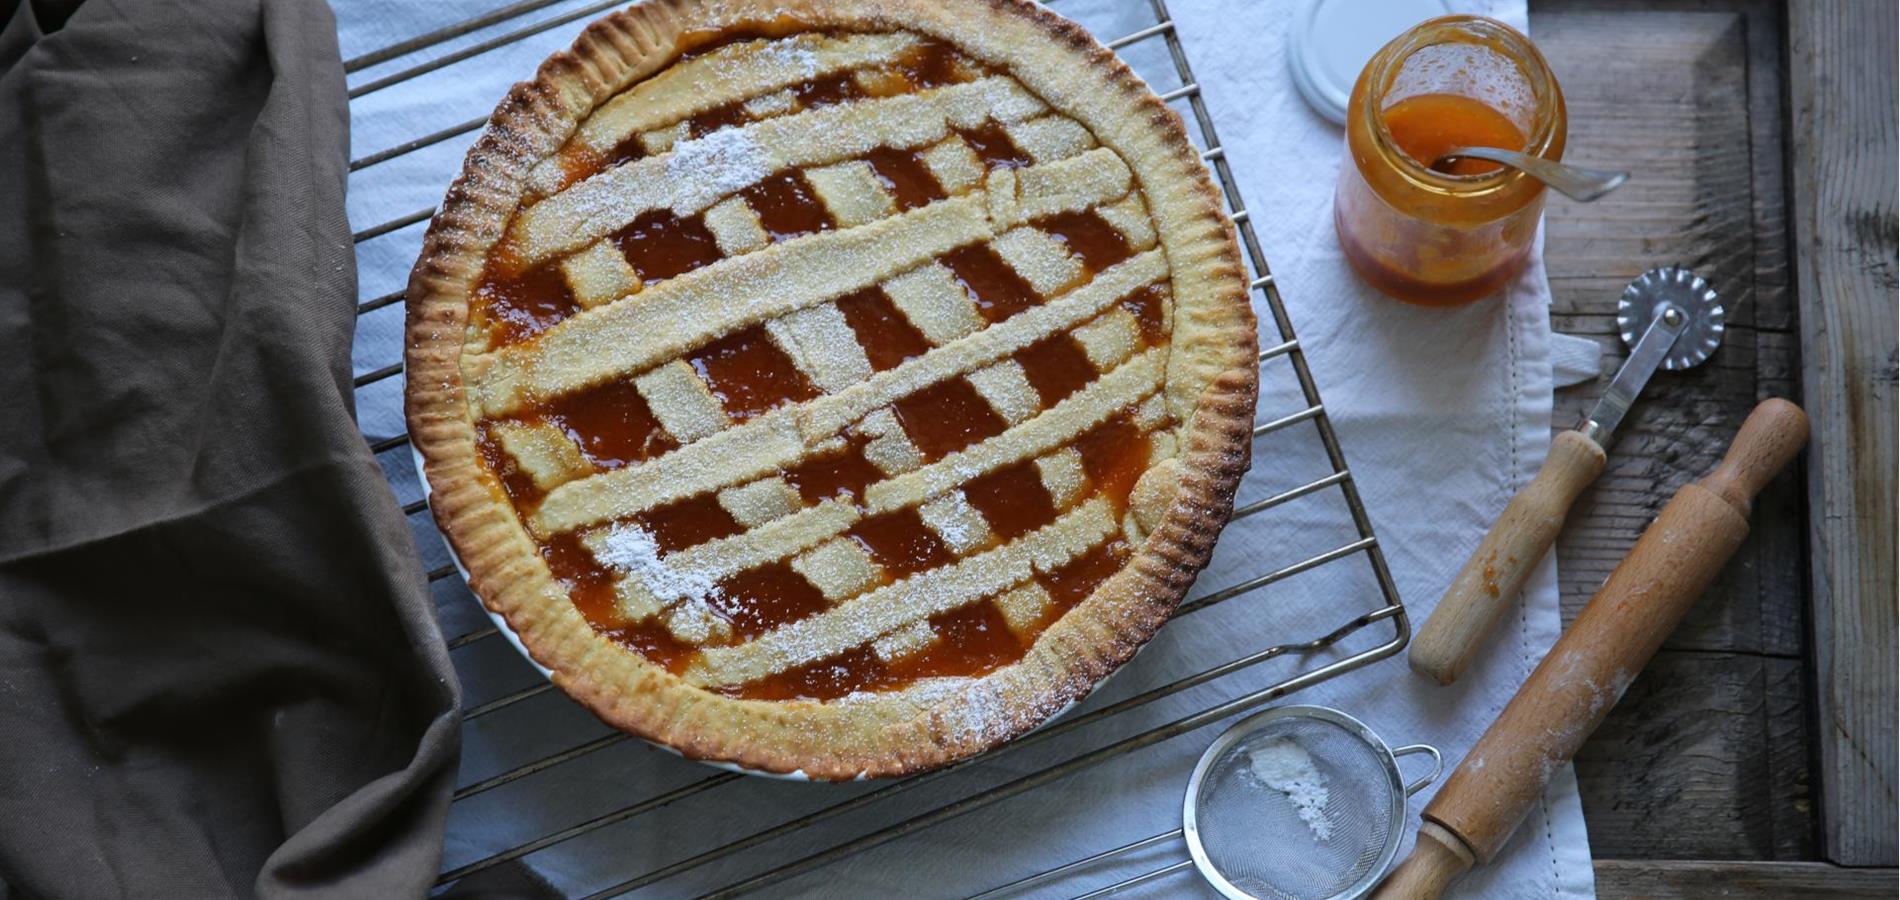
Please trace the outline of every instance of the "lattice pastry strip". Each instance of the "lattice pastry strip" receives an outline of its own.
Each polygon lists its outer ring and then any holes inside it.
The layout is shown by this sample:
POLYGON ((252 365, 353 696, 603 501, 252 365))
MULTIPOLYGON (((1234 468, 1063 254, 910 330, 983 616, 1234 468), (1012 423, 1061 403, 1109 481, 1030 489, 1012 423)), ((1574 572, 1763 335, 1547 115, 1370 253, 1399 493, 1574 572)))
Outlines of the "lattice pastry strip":
POLYGON ((1041 296, 1049 297, 1069 289, 1082 279, 1084 272, 1082 264, 1069 250, 1067 246, 1040 229, 1032 227, 1019 227, 1006 232, 993 242, 992 247, 1001 258, 1041 296))
POLYGON ((689 134, 687 122, 681 121, 670 125, 644 132, 639 137, 643 149, 648 156, 657 156, 671 151, 675 145, 688 139, 689 134))
POLYGON ((993 119, 1008 122, 1040 112, 1045 107, 1009 78, 991 77, 910 94, 815 109, 794 115, 723 129, 701 138, 678 140, 664 153, 610 168, 521 211, 509 235, 529 264, 575 249, 625 226, 643 213, 664 209, 682 217, 697 214, 726 196, 783 169, 824 165, 861 156, 878 147, 917 148, 940 141, 954 128, 969 128, 993 119))
POLYGON ((1118 306, 1110 309, 1089 322, 1077 327, 1072 333, 1092 364, 1099 370, 1111 369, 1129 357, 1140 344, 1140 326, 1133 314, 1118 306))
POLYGON ((1096 141, 1086 128, 1072 119, 1059 115, 1048 115, 1008 124, 1005 131, 1015 145, 1028 154, 1038 163, 1046 163, 1077 155, 1096 146, 1096 141))
POLYGON ((922 453, 888 407, 874 411, 867 415, 856 428, 859 433, 870 438, 863 450, 864 457, 889 476, 914 470, 923 464, 922 453))
POLYGON ((605 153, 627 136, 722 106, 837 73, 887 61, 916 45, 916 37, 902 33, 829 35, 808 33, 773 41, 758 41, 735 44, 676 65, 648 79, 605 104, 582 125, 577 137, 594 151, 605 153))
POLYGON ((743 108, 747 115, 756 120, 789 113, 800 109, 802 105, 793 90, 787 89, 760 95, 744 101, 743 108))
POLYGON ((869 164, 862 160, 848 160, 835 164, 808 169, 803 173, 815 192, 823 202, 834 221, 841 227, 852 227, 888 217, 896 210, 895 202, 869 164))
POLYGON ((1041 482, 1056 507, 1065 508, 1079 501, 1085 494, 1089 486, 1081 454, 1072 447, 1064 447, 1036 459, 1041 482))
POLYGON ((1132 173, 1110 149, 1099 147, 1073 157, 1028 167, 994 169, 987 174, 985 187, 995 228, 1004 229, 1044 217, 1085 210, 1125 196, 1132 185, 1132 173))
POLYGON ((732 637, 732 629, 730 623, 711 609, 705 601, 689 601, 675 605, 664 614, 666 627, 673 637, 683 643, 694 645, 725 642, 732 637))
POLYGON ((928 622, 920 620, 911 622, 873 641, 871 645, 878 658, 886 662, 894 662, 923 651, 939 641, 938 635, 928 622))
MULTIPOLYGON (((663 560, 656 538, 639 525, 632 523, 617 523, 585 534, 580 543, 609 572, 637 573, 617 580, 614 586, 616 609, 626 622, 642 622, 657 616, 665 617, 668 611, 684 602, 704 603, 704 599, 717 590, 715 579, 663 560)), ((693 617, 679 619, 682 627, 692 627, 693 617)))
POLYGON ((1132 421, 1136 426, 1144 431, 1158 429, 1172 423, 1173 419, 1164 397, 1157 393, 1146 397, 1135 405, 1132 421))
POLYGON ((1031 634, 1045 617, 1053 601, 1045 589, 1038 582, 1030 581, 1002 594, 995 599, 995 605, 1011 629, 1020 635, 1031 634))
POLYGON ((644 588, 637 590, 630 587, 615 590, 615 611, 619 621, 634 624, 642 624, 665 614, 672 605, 672 601, 663 600, 644 588))
MULTIPOLYGON (((1082 322, 1165 273, 1165 257, 1152 249, 1098 274, 1090 284, 977 333, 966 336, 842 391, 804 404, 793 417, 788 410, 774 411, 673 452, 664 476, 660 467, 630 467, 592 476, 552 491, 531 517, 537 533, 553 533, 629 515, 657 505, 764 475, 798 460, 808 447, 832 438, 850 424, 916 390, 985 365, 1029 345, 1041 337, 1082 322)), ((1114 405, 1106 391, 1128 390, 1127 396, 1143 396, 1161 376, 1160 366, 1152 364, 1124 375, 1094 395, 1087 388, 1062 403, 1087 403, 1089 422, 1098 421, 1114 405)), ((1039 418, 1001 437, 1032 427, 1039 436, 1051 428, 1039 418)))
POLYGON ((713 235, 722 253, 729 257, 736 257, 765 246, 770 240, 756 213, 743 197, 734 196, 712 206, 704 216, 704 224, 713 235))
POLYGON ((836 304, 828 303, 797 311, 767 324, 767 328, 776 342, 790 357, 803 374, 826 392, 836 392, 871 377, 871 365, 855 334, 836 304))
POLYGON ((654 415, 672 436, 682 444, 700 440, 726 428, 729 422, 721 404, 691 365, 682 360, 674 360, 637 377, 634 383, 654 415))
POLYGON ((848 538, 838 538, 819 545, 793 560, 792 568, 818 589, 833 604, 857 595, 878 583, 883 577, 883 571, 860 544, 848 538))
POLYGON ((986 170, 980 159, 961 137, 953 135, 947 139, 932 146, 922 154, 922 161, 940 186, 951 195, 958 194, 981 183, 986 170))
MULTIPOLYGON (((913 88, 912 76, 893 64, 861 68, 853 73, 853 80, 864 93, 871 96, 885 96, 904 92, 913 88)), ((959 56, 946 59, 949 80, 966 80, 977 76, 981 72, 966 60, 959 56)))
POLYGON ((1157 238, 1151 218, 1139 192, 1129 191, 1124 197, 1116 201, 1095 207, 1094 212, 1118 231, 1133 250, 1142 251, 1154 246, 1157 238))
POLYGON ((1012 425, 1027 421, 1039 413, 1041 409, 1040 397, 1028 380, 1022 366, 1013 360, 1005 360, 975 372, 968 376, 970 382, 996 413, 1012 425))
POLYGON ((575 254, 564 259, 561 264, 566 281, 578 304, 585 309, 601 306, 639 290, 642 285, 640 277, 614 242, 610 240, 602 240, 575 254))
MULTIPOLYGON (((732 536, 721 538, 677 551, 666 556, 662 563, 667 569, 717 581, 755 567, 781 561, 844 532, 860 518, 856 509, 847 501, 832 499, 732 536)), ((636 571, 628 578, 642 578, 642 574, 636 571)), ((646 588, 650 590, 655 586, 647 583, 646 588)))
POLYGON ((504 421, 492 424, 491 429, 501 448, 539 489, 547 490, 592 472, 592 467, 583 457, 576 443, 560 429, 546 423, 525 423, 504 421))
POLYGON ((781 477, 775 476, 724 489, 718 494, 720 504, 737 522, 749 528, 759 526, 795 512, 803 507, 803 501, 798 492, 781 477))
MULTIPOLYGON (((635 133, 651 133, 669 125, 682 133, 686 118, 731 103, 744 102, 748 112, 761 117, 790 111, 791 87, 819 77, 885 61, 917 45, 914 37, 902 34, 853 34, 840 36, 805 34, 774 41, 742 42, 683 62, 653 76, 608 102, 583 122, 576 136, 577 145, 603 157, 635 133)), ((551 158, 535 167, 529 181, 536 192, 546 194, 558 189, 562 176, 558 158, 551 158)), ((646 143, 648 153, 664 152, 672 143, 670 139, 659 145, 646 143)))
POLYGON ((981 600, 1073 559, 1118 529, 1108 502, 1098 499, 1087 502, 1047 526, 1010 543, 853 598, 822 613, 784 625, 742 646, 706 648, 690 665, 685 676, 689 681, 708 686, 746 683, 792 667, 813 662, 866 643, 916 621, 981 600))
POLYGON ((613 584, 617 608, 628 621, 640 622, 659 614, 677 639, 694 644, 730 636, 726 622, 708 609, 705 600, 720 593, 719 582, 748 569, 777 562, 823 543, 848 528, 858 517, 848 503, 833 500, 775 520, 758 528, 661 556, 652 537, 636 525, 617 525, 587 533, 581 542, 603 566, 622 573, 613 584), (717 622, 709 623, 700 611, 710 613, 717 622))
POLYGON ((970 503, 962 491, 951 491, 922 504, 918 509, 922 520, 936 532, 953 552, 961 556, 988 545, 996 539, 982 515, 970 503))
POLYGON ((968 293, 959 285, 953 272, 942 264, 934 261, 915 268, 885 282, 882 287, 896 306, 927 340, 934 344, 943 345, 976 332, 982 327, 983 321, 968 293))

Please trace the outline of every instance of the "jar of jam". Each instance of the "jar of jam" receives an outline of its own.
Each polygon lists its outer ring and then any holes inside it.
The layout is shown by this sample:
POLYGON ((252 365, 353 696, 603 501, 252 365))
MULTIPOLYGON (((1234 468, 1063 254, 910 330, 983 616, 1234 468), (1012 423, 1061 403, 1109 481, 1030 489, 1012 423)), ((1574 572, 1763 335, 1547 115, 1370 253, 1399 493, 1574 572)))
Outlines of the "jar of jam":
POLYGON ((1435 160, 1455 146, 1489 146, 1522 151, 1556 161, 1563 156, 1567 119, 1561 91, 1541 54, 1522 33, 1490 18, 1462 15, 1431 19, 1400 35, 1376 53, 1359 76, 1348 103, 1346 132, 1350 161, 1342 161, 1335 201, 1335 224, 1344 254, 1366 280, 1389 296, 1426 306, 1460 305, 1490 295, 1516 275, 1527 260, 1544 200, 1544 185, 1524 173, 1486 161, 1464 158, 1434 167, 1435 160))

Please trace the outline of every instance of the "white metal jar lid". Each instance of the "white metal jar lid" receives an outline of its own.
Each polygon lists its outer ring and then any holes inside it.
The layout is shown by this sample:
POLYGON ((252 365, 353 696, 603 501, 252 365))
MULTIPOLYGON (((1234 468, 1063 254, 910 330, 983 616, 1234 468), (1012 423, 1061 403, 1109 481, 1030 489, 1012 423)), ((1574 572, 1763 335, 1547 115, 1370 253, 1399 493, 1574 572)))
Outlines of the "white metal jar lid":
POLYGON ((1290 24, 1287 36, 1287 55, 1293 78, 1306 102, 1327 119, 1343 126, 1350 93, 1363 67, 1378 50, 1401 33, 1427 19, 1450 14, 1446 0, 1303 0, 1290 24))

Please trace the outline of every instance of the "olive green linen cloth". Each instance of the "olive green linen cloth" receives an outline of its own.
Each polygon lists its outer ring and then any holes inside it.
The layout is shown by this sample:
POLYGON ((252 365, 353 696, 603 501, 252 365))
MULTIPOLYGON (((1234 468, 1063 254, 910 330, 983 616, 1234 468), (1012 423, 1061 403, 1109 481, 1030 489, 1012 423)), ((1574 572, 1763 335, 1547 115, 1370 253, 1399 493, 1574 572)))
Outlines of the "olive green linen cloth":
POLYGON ((331 12, 320 0, 96 1, 0 5, 0 586, 0 897, 367 898, 422 896, 435 876, 458 748, 458 692, 407 524, 354 425, 349 368, 356 278, 344 208, 348 116, 331 12))

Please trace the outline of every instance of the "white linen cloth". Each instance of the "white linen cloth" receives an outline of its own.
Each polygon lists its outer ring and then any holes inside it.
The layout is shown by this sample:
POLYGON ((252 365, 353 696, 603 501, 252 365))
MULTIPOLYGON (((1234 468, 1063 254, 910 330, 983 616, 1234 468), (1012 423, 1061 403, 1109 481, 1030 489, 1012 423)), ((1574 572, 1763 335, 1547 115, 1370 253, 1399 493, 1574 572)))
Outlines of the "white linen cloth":
MULTIPOLYGON (((1451 311, 1416 309, 1381 297, 1356 279, 1336 247, 1329 209, 1342 144, 1339 130, 1306 107, 1288 77, 1282 43, 1292 2, 1177 0, 1171 13, 1412 621, 1420 622, 1508 498, 1534 474, 1548 447, 1553 376, 1548 287, 1540 260, 1500 296, 1451 311)), ((864 852, 781 886, 797 896, 955 896, 974 892, 1180 826, 1182 788, 1192 765, 1226 720, 864 852)), ((1455 765, 1560 632, 1554 562, 1544 562, 1523 599, 1458 685, 1438 688, 1409 673, 1401 654, 1292 695, 1286 702, 1331 704, 1363 720, 1393 745, 1431 742, 1455 765)), ((1380 624, 1352 636, 1341 649, 1266 663, 1033 747, 1006 751, 978 766, 652 886, 653 897, 698 893, 901 819, 1385 641, 1393 630, 1380 624)), ((533 853, 525 862, 563 892, 583 895, 875 788, 742 779, 533 853)), ((1268 646, 1319 636, 1380 604, 1368 564, 1357 554, 1178 619, 1081 709, 1093 709, 1268 646)), ((712 771, 628 740, 454 805, 445 862, 455 867, 704 778, 712 771)), ((598 14, 357 98, 351 103, 353 156, 358 158, 487 113, 505 90, 598 14)), ((1592 867, 1574 779, 1567 766, 1498 860, 1457 884, 1457 896, 1544 898, 1592 895, 1592 867)), ((1232 525, 1192 596, 1204 595, 1354 539, 1340 493, 1329 489, 1232 525)), ((461 781, 464 785, 607 734, 605 728, 560 694, 551 692, 468 723, 461 781)), ((456 172, 473 133, 354 171, 347 204, 358 231, 435 204, 456 172)), ((394 0, 333 0, 345 59, 505 6, 505 0, 419 4, 394 0)), ((1329 471, 1312 425, 1299 425, 1259 440, 1242 502, 1307 482, 1329 471)), ((471 706, 534 683, 537 676, 503 641, 488 638, 454 651, 471 706)), ((401 290, 420 243, 422 224, 357 244, 362 298, 401 290)), ((1109 40, 1155 22, 1145 0, 1053 0, 1052 7, 1109 40)), ((567 1, 351 75, 353 86, 586 6, 567 1)), ((354 353, 359 375, 400 359, 400 304, 361 316, 354 353)), ((1178 841, 1085 872, 1037 896, 1067 896, 1186 857, 1178 841)), ((389 378, 358 390, 360 422, 372 440, 401 432, 400 379, 389 378)), ((1261 421, 1304 408, 1287 360, 1263 365, 1261 421)), ((446 634, 457 635, 487 624, 468 592, 452 577, 435 585, 446 634)), ((1161 93, 1181 85, 1159 38, 1130 45, 1121 55, 1161 93)), ((1213 896, 1194 874, 1182 873, 1148 885, 1146 896, 1213 896)), ((402 500, 420 496, 406 450, 382 454, 402 500)), ((1453 3, 1527 27, 1523 0, 1453 3)), ((414 518, 429 566, 449 559, 425 514, 414 518)), ((1429 789, 1412 798, 1402 827, 1406 852, 1429 789)), ((1280 340, 1261 304, 1263 346, 1280 340)))

